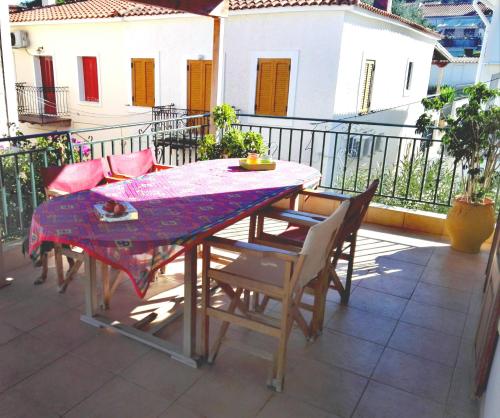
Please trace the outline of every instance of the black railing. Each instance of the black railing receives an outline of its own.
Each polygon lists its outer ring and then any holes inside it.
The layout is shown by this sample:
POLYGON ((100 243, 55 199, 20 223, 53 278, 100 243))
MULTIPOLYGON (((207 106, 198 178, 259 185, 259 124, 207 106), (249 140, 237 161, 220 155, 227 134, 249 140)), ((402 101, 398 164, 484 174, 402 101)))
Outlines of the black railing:
MULTIPOLYGON (((463 174, 461 169, 446 152, 438 129, 431 129, 428 135, 423 137, 415 134, 415 125, 387 124, 373 122, 326 119, 286 118, 240 114, 240 128, 245 131, 256 131, 262 134, 273 158, 295 161, 315 167, 322 173, 321 187, 344 193, 359 193, 365 190, 373 179, 380 178, 380 184, 375 200, 389 205, 439 212, 446 212, 454 196, 459 193, 463 174)), ((500 184, 496 186, 495 198, 498 207, 500 184)))
POLYGON ((16 87, 18 107, 18 113, 21 118, 24 116, 35 116, 47 118, 59 118, 68 116, 70 113, 69 108, 68 97, 69 87, 46 87, 32 86, 25 83, 16 83, 16 87))
POLYGON ((196 125, 190 120, 208 120, 208 115, 197 115, 190 117, 184 117, 182 121, 168 120, 159 120, 157 127, 179 125, 179 128, 163 129, 153 129, 154 123, 150 121, 139 124, 130 124, 37 134, 0 139, 0 222, 1 238, 12 239, 23 236, 29 227, 33 210, 45 199, 39 168, 54 165, 58 165, 105 157, 108 155, 128 153, 147 148, 154 149, 158 163, 180 165, 197 160, 197 141, 187 142, 182 140, 191 137, 200 139, 208 130, 208 125, 196 125))

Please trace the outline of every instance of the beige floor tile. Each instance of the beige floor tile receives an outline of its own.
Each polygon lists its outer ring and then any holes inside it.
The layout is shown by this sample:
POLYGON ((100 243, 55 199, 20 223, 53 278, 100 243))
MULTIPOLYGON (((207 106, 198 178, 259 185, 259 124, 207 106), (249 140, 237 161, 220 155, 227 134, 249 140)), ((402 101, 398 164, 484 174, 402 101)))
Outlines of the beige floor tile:
POLYGON ((352 418, 441 418, 444 410, 444 406, 440 404, 374 381, 370 381, 366 390, 352 418))
POLYGON ((69 351, 74 349, 98 334, 99 329, 83 323, 80 319, 81 312, 73 309, 66 312, 62 315, 39 326, 30 331, 30 333, 42 339, 51 341, 65 350, 69 351))
POLYGON ((120 377, 115 377, 104 385, 64 416, 68 418, 108 418, 112 417, 127 418, 154 418, 167 409, 171 402, 167 399, 158 396, 145 389, 131 383, 120 377))
POLYGON ((273 392, 266 387, 265 382, 261 384, 256 384, 249 381, 241 379, 233 374, 223 373, 206 373, 183 395, 179 398, 179 402, 189 409, 209 418, 232 418, 237 417, 242 418, 255 416, 271 396, 273 392))
POLYGON ((453 369, 444 365, 407 354, 386 347, 373 375, 373 379, 377 381, 411 393, 415 395, 427 398, 437 402, 444 403, 446 399, 451 380, 453 369))
POLYGON ((374 259, 374 268, 371 269, 371 272, 375 272, 380 274, 384 273, 389 274, 396 274, 402 277, 415 280, 420 278, 421 275, 424 270, 424 266, 413 263, 397 260, 391 257, 383 256, 379 256, 374 259))
POLYGON ((477 277, 470 276, 460 271, 452 271, 445 269, 439 269, 435 267, 431 267, 427 266, 421 276, 421 282, 423 282, 463 291, 471 292, 482 286, 482 279, 477 277))
POLYGON ((479 401, 472 399, 473 387, 473 370, 462 369, 457 368, 454 372, 448 398, 446 405, 447 414, 454 414, 458 417, 462 418, 476 418, 479 414, 479 401))
POLYGON ((338 415, 342 417, 349 417, 352 413, 366 386, 367 379, 347 371, 313 360, 304 360, 301 364, 297 365, 287 377, 285 384, 285 393, 289 396, 299 399, 306 403, 311 404, 319 408, 338 415))
POLYGON ((112 378, 112 374, 93 366, 87 362, 68 354, 47 367, 36 373, 16 386, 16 390, 20 391, 27 398, 32 399, 45 405, 60 414, 63 414, 90 395, 107 381, 112 378))
POLYGON ((466 319, 466 315, 462 313, 419 303, 414 301, 410 301, 407 306, 401 318, 401 321, 434 330, 461 337, 466 319))
POLYGON ((389 342, 389 347, 430 360, 444 364, 451 367, 455 366, 456 361, 460 344, 460 338, 458 337, 409 324, 400 321, 389 342))
POLYGON ((110 329, 100 330, 99 334, 80 346, 71 353, 102 369, 114 372, 118 372, 128 367, 139 358, 151 350, 148 346, 121 335, 110 329))
POLYGON ((37 338, 29 334, 23 334, 0 346, 0 392, 14 385, 63 355, 63 350, 51 343, 37 338))
POLYGON ((463 338, 471 339, 471 340, 475 339, 475 337, 480 317, 480 315, 474 314, 471 314, 467 315, 464 327, 463 334, 463 338))
POLYGON ((15 390, 10 390, 0 395, 0 418, 56 418, 60 416, 57 413, 51 410, 40 403, 27 398, 19 392, 15 390))
POLYGON ((200 414, 184 406, 180 402, 176 402, 170 406, 165 412, 158 416, 158 418, 205 418, 205 415, 200 414))
POLYGON ((204 372, 204 368, 198 369, 192 368, 172 359, 166 354, 156 350, 152 351, 141 357, 121 373, 125 379, 140 386, 157 395, 161 396, 166 399, 174 400, 183 393, 199 379, 204 372))
POLYGON ((402 298, 371 290, 358 287, 351 297, 350 300, 349 305, 355 308, 376 314, 394 319, 399 319, 404 310, 408 300, 402 298))
POLYGON ((373 371, 383 351, 383 346, 364 340, 329 330, 325 330, 321 336, 312 344, 307 349, 308 358, 310 358, 330 364, 353 372, 364 376, 369 377, 373 371))
POLYGON ((463 338, 462 337, 460 346, 457 360, 456 367, 461 369, 472 370, 475 366, 475 342, 473 339, 463 338))
POLYGON ((288 396, 285 394, 275 394, 267 403, 257 416, 257 418, 312 418, 310 417, 319 418, 338 418, 338 416, 332 414, 288 396))
POLYGON ((468 312, 469 305, 471 297, 471 293, 469 292, 449 288, 441 286, 437 286, 429 283, 421 282, 417 286, 411 300, 426 304, 441 307, 447 309, 459 311, 464 313, 468 312))
POLYGON ((0 322, 0 345, 4 344, 23 333, 21 330, 11 325, 4 323, 0 322))
POLYGON ((417 284, 417 279, 410 279, 389 273, 364 279, 359 281, 359 286, 365 288, 400 297, 408 299, 410 298, 417 284))
POLYGON ((327 323, 325 327, 350 335, 374 342, 380 344, 385 345, 389 339, 396 325, 397 321, 389 318, 359 310, 349 306, 348 307, 339 305, 335 313, 327 323))

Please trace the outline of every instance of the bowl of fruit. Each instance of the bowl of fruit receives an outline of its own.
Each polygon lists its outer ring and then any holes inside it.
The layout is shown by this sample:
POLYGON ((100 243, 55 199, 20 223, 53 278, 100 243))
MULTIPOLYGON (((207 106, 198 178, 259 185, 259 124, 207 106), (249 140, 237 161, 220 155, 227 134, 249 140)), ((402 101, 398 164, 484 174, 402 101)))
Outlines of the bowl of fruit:
POLYGON ((120 202, 113 200, 109 200, 105 202, 97 204, 94 206, 97 217, 102 221, 108 222, 112 222, 122 220, 134 220, 138 219, 138 213, 136 209, 128 202, 120 202))
POLYGON ((122 216, 127 213, 126 207, 123 204, 113 200, 109 200, 104 203, 103 208, 104 210, 108 216, 118 217, 122 216))

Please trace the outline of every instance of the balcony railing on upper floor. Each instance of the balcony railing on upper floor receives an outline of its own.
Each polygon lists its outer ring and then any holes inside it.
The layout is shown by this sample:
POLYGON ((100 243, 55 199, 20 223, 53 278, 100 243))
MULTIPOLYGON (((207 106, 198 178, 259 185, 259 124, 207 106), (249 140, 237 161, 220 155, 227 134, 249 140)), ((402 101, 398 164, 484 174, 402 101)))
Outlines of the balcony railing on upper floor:
POLYGON ((23 122, 39 124, 56 124, 60 126, 69 126, 71 121, 69 117, 70 113, 68 98, 69 88, 65 87, 32 86, 25 83, 16 83, 16 87, 18 107, 18 113, 19 121, 23 122))
MULTIPOLYGON (((395 206, 439 212, 446 212, 453 198, 460 190, 460 184, 463 177, 462 168, 448 156, 437 131, 421 136, 415 135, 415 126, 343 120, 268 117, 240 114, 239 130, 261 132, 273 158, 298 162, 317 168, 323 175, 319 187, 349 194, 362 192, 373 179, 380 178, 380 185, 374 201, 395 206)), ((206 113, 197 115, 157 119, 142 123, 63 131, 0 139, 5 148, 0 151, 0 226, 3 238, 12 239, 24 235, 29 227, 33 209, 45 199, 39 173, 41 167, 75 162, 136 151, 147 147, 154 149, 159 163, 180 165, 198 160, 198 143, 208 131, 210 115, 206 113)), ((494 197, 498 208, 500 190, 497 184, 494 197)), ((169 116, 181 114, 183 110, 171 108, 169 116)))

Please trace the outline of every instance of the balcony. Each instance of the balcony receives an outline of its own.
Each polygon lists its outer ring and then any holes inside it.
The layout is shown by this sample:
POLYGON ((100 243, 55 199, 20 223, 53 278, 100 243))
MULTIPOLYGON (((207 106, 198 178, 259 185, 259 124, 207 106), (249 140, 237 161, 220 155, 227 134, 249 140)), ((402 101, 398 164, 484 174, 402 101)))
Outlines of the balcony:
POLYGON ((61 87, 31 86, 24 83, 16 83, 16 87, 18 107, 18 116, 20 122, 42 125, 51 125, 55 127, 67 127, 71 125, 68 97, 69 90, 68 87, 61 87))
MULTIPOLYGON (((261 132, 273 156, 318 168, 323 174, 321 188, 346 193, 359 193, 376 176, 382 180, 374 206, 358 236, 352 297, 348 306, 341 305, 337 292, 328 292, 324 334, 314 342, 307 342, 298 328, 293 330, 289 342, 286 384, 284 394, 273 393, 264 387, 269 363, 228 346, 214 365, 193 369, 116 332, 91 327, 79 321, 86 281, 81 271, 63 296, 57 293, 55 267, 51 258, 47 282, 40 286, 32 286, 38 272, 19 257, 19 249, 7 252, 10 265, 18 258, 19 265, 8 270, 9 285, 0 290, 0 350, 4 366, 0 366, 0 409, 8 415, 45 416, 88 416, 221 417, 316 417, 397 418, 413 416, 432 418, 478 416, 478 401, 471 399, 474 371, 474 334, 479 320, 487 247, 478 255, 459 254, 451 250, 442 230, 433 229, 433 235, 415 231, 415 224, 390 223, 400 215, 379 215, 389 204, 414 215, 422 214, 415 209, 444 213, 447 209, 460 179, 460 170, 446 154, 439 136, 415 137, 414 130, 372 122, 363 123, 328 120, 270 118, 240 115, 240 129, 261 132)), ((181 165, 196 161, 199 138, 208 131, 208 115, 185 116, 171 108, 165 119, 159 117, 145 123, 1 139, 7 148, 0 156, 2 233, 9 246, 27 233, 33 209, 44 200, 38 168, 152 148, 159 163, 181 165)), ((173 262, 154 282, 143 300, 136 298, 131 281, 125 280, 118 289, 110 313, 122 324, 132 323, 162 304, 165 315, 172 315, 172 297, 183 295, 183 262, 173 262)), ((228 334, 238 344, 252 347, 257 351, 270 343, 267 338, 234 328, 228 334)), ((248 220, 243 220, 220 233, 232 239, 247 239, 248 220)), ((182 322, 177 318, 162 336, 174 341, 182 341, 182 322)), ((302 209, 328 213, 331 209, 311 200, 299 202, 302 209)), ((286 225, 278 221, 267 225, 267 232, 280 232, 286 225)), ((269 316, 279 314, 279 304, 271 305, 269 316)), ((339 276, 345 275, 346 264, 339 266, 339 276)), ((435 229, 442 215, 433 215, 435 229)))

